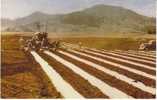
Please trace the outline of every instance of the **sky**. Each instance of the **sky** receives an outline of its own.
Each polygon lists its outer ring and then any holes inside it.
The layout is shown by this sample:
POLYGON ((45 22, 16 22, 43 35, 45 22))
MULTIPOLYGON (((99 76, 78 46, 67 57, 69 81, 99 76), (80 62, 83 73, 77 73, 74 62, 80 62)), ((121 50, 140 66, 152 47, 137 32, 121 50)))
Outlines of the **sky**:
POLYGON ((15 19, 17 18, 26 16, 34 12, 39 11, 44 13, 53 14, 60 14, 67 13, 84 9, 85 8, 87 8, 97 4, 102 4, 109 5, 120 6, 125 8, 130 9, 140 14, 147 16, 155 17, 156 16, 155 11, 156 13, 156 0, 1 0, 1 14, 2 18, 6 18, 15 19))

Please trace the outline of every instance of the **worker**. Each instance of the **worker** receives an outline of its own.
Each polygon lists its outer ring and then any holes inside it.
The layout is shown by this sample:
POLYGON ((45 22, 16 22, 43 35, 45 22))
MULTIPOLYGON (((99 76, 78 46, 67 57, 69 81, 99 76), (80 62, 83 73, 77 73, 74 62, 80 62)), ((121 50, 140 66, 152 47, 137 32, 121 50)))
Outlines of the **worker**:
POLYGON ((22 50, 24 47, 24 45, 25 41, 23 37, 22 36, 19 40, 20 49, 22 50))
POLYGON ((47 38, 43 38, 43 40, 41 42, 41 48, 47 48, 49 44, 48 43, 48 39, 47 38))
POLYGON ((77 43, 79 44, 79 49, 82 49, 82 42, 77 43))

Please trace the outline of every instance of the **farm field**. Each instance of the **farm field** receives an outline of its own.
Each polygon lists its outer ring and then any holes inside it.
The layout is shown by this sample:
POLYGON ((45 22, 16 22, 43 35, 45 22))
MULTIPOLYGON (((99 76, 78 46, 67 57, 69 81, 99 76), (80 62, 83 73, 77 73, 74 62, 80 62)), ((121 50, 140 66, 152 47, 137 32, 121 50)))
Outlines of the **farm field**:
MULTIPOLYGON (((153 34, 146 34, 128 33, 124 35, 125 34, 119 33, 114 33, 108 34, 110 33, 103 35, 105 36, 85 36, 87 35, 80 36, 76 36, 74 35, 79 33, 66 33, 64 34, 75 34, 73 35, 67 36, 62 33, 56 33, 52 32, 54 33, 49 33, 50 42, 51 41, 59 40, 61 41, 73 44, 78 44, 80 41, 82 44, 82 46, 87 46, 87 47, 100 49, 113 50, 117 49, 124 50, 138 50, 140 44, 143 43, 148 42, 150 40, 155 40, 156 36, 153 34)), ((17 34, 19 38, 19 36, 27 37, 31 37, 33 35, 32 32, 2 32, 2 36, 5 35, 12 35, 17 34)), ((88 34, 86 33, 80 33, 81 34, 88 34)))
MULTIPOLYGON (((70 38, 51 38, 51 40, 61 40, 67 48, 62 48, 55 51, 50 51, 46 50, 42 52, 33 51, 27 52, 20 51, 18 42, 20 35, 2 35, 1 50, 2 63, 1 74, 2 78, 1 82, 2 92, 2 98, 155 98, 156 94, 155 92, 156 88, 156 51, 138 51, 138 45, 141 43, 137 39, 129 38, 70 38), (81 41, 86 48, 74 48, 77 43, 81 41), (122 43, 127 43, 123 45, 122 43)), ((145 39, 141 42, 149 40, 150 39, 145 39)))
POLYGON ((156 15, 155 13, 156 9, 155 0, 77 0, 52 0, 2 0, 1 19, 1 48, 0 46, 1 54, 1 89, 0 93, 2 99, 80 99, 147 99, 156 99, 156 53, 157 53, 156 46, 156 15))
POLYGON ((32 59, 28 54, 19 50, 20 46, 19 47, 18 41, 19 37, 16 35, 2 35, 1 38, 1 88, 1 94, 2 98, 52 98, 50 97, 57 98, 62 98, 61 94, 56 91, 54 87, 50 82, 47 76, 43 71, 39 65, 34 61, 32 59))

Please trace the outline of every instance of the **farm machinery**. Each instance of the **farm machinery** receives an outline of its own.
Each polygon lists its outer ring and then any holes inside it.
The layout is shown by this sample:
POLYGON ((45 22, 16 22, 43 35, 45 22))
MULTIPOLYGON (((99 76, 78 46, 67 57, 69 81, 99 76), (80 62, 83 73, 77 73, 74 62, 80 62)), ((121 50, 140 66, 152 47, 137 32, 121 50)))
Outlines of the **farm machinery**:
POLYGON ((151 40, 146 43, 144 43, 140 44, 139 49, 140 50, 148 50, 146 51, 152 50, 156 50, 156 40, 151 40))
POLYGON ((22 49, 26 51, 34 50, 37 51, 49 50, 53 50, 56 51, 60 46, 60 41, 55 41, 50 43, 48 39, 48 33, 46 32, 35 32, 31 38, 26 40, 25 40, 21 37, 19 41, 21 46, 21 50, 22 49))

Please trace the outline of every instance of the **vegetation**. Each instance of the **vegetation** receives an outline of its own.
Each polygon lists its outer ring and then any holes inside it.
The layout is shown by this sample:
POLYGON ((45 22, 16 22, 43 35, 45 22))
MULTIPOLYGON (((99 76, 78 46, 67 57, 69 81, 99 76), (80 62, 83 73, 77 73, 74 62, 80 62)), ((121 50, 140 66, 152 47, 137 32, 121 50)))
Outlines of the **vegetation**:
POLYGON ((155 26, 149 25, 151 26, 145 26, 145 29, 146 33, 151 34, 156 34, 156 26, 155 26))
MULTIPOLYGON (((97 5, 90 8, 85 9, 81 11, 78 11, 67 14, 59 15, 50 15, 39 12, 36 12, 28 16, 18 19, 14 21, 10 21, 2 20, 2 26, 6 27, 1 29, 7 29, 7 31, 19 31, 21 32, 26 31, 24 32, 38 31, 39 27, 37 29, 36 24, 36 23, 40 23, 42 25, 46 22, 48 22, 47 29, 48 32, 56 32, 63 33, 67 32, 71 33, 74 32, 78 32, 78 33, 74 35, 80 35, 79 32, 86 33, 91 33, 91 32, 95 33, 95 35, 99 36, 102 32, 104 36, 107 33, 131 33, 135 33, 136 31, 137 34, 144 33, 149 33, 149 34, 153 32, 152 29, 148 29, 148 32, 146 32, 145 28, 142 27, 145 25, 155 25, 155 18, 152 18, 140 15, 130 10, 120 7, 111 6, 103 5, 97 5)), ((44 27, 40 27, 41 31, 44 30, 44 27)), ((63 35, 65 34, 60 34, 63 35)))

